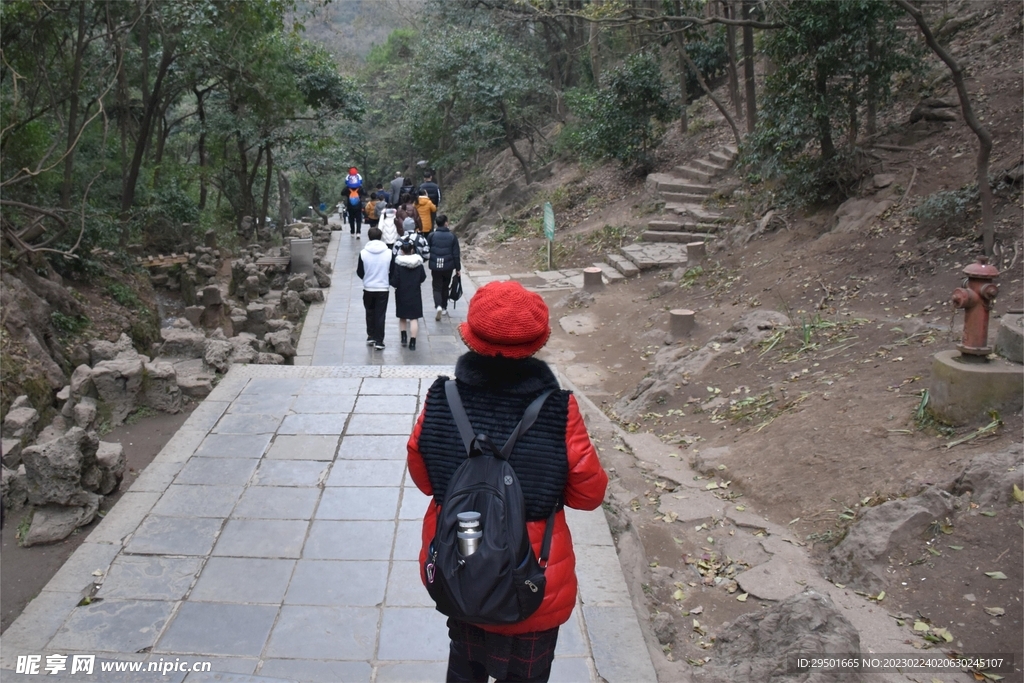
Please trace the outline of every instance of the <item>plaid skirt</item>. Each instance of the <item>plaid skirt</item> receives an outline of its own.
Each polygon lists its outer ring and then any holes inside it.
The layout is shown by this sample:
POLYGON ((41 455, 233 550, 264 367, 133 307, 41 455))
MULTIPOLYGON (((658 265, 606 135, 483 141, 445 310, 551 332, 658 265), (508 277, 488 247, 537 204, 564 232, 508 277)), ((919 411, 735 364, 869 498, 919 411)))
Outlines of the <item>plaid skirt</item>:
POLYGON ((528 680, 545 676, 549 671, 553 661, 559 628, 513 635, 498 634, 486 631, 474 625, 449 618, 447 622, 450 638, 469 661, 483 665, 490 676, 498 681, 506 679, 528 680))

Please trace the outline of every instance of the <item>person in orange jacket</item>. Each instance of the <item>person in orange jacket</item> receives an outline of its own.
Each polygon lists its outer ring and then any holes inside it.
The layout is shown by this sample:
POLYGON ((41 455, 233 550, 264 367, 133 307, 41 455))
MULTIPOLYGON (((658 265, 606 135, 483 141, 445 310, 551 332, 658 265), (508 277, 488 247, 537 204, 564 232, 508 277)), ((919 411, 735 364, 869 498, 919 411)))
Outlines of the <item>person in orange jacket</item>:
MULTIPOLYGON (((563 506, 592 511, 602 504, 608 480, 571 391, 560 390, 557 379, 547 364, 532 357, 546 342, 551 332, 548 309, 543 299, 514 281, 497 281, 480 288, 470 302, 466 321, 459 326, 459 333, 470 350, 458 359, 454 375, 471 425, 500 445, 508 438, 529 403, 543 392, 553 388, 533 426, 520 438, 508 459, 521 483, 525 502, 528 534, 535 553, 539 556, 547 519, 554 506, 558 505, 546 574, 546 590, 540 607, 528 619, 511 625, 479 626, 448 618, 450 647, 447 681, 486 681, 488 675, 498 680, 548 681, 560 624, 567 622, 576 603, 577 587, 574 552, 563 506)), ((407 444, 409 473, 420 490, 433 497, 423 519, 420 564, 422 569, 451 475, 467 456, 445 396, 444 377, 439 377, 428 390, 425 404, 407 444)))
POLYGON ((414 203, 414 206, 420 217, 422 224, 422 232, 426 234, 430 233, 433 228, 433 217, 437 210, 436 206, 428 197, 426 191, 421 189, 419 195, 414 203))

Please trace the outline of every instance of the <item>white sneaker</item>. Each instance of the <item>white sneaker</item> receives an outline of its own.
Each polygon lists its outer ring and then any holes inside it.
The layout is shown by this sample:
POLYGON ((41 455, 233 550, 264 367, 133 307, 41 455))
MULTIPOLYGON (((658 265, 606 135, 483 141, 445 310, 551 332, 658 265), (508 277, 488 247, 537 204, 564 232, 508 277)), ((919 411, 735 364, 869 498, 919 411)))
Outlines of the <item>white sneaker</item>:
POLYGON ((448 310, 447 309, 443 309, 443 314, 445 317, 450 319, 450 314, 448 310))
POLYGON ((436 307, 435 321, 440 321, 442 316, 443 310, 440 306, 436 307))

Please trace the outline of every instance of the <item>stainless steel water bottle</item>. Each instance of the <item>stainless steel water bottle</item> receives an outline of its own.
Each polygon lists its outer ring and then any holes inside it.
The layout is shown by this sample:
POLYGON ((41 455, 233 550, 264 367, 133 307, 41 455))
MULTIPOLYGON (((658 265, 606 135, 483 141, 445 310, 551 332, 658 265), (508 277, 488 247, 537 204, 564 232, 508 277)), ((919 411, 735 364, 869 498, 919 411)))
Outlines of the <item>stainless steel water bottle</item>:
POLYGON ((459 527, 457 534, 459 549, 460 553, 464 556, 472 555, 477 549, 482 533, 480 521, 481 514, 478 512, 471 511, 457 514, 457 518, 459 527))

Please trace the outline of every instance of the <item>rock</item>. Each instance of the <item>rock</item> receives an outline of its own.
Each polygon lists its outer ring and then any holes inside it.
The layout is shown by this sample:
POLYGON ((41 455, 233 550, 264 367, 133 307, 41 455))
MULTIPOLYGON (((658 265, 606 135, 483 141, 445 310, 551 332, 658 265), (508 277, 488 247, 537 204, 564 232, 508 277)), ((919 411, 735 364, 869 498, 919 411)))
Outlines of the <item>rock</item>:
POLYGON ((746 614, 723 626, 717 636, 711 659, 701 670, 706 679, 714 682, 725 681, 801 681, 852 680, 847 676, 826 677, 819 672, 794 673, 790 671, 791 660, 797 656, 812 653, 816 656, 845 654, 854 655, 860 652, 859 633, 827 596, 808 590, 784 600, 767 609, 746 614))
POLYGON ((244 297, 245 301, 253 301, 259 298, 260 294, 260 281, 258 275, 250 275, 245 279, 244 286, 244 297))
POLYGON ((888 187, 895 181, 895 174, 887 173, 882 174, 877 174, 873 176, 872 181, 874 187, 880 189, 888 187))
POLYGON ((309 304, 316 302, 323 302, 325 299, 323 291, 319 289, 307 289, 299 294, 301 300, 306 303, 309 304))
POLYGON ((995 348, 995 352, 1013 363, 1024 363, 1024 316, 1017 314, 1006 314, 1001 318, 997 334, 995 348))
POLYGON ((29 399, 27 395, 18 395, 12 403, 9 408, 9 410, 13 410, 23 408, 31 408, 32 406, 29 399))
POLYGON ((314 265, 314 276, 319 287, 323 288, 327 288, 331 286, 332 280, 328 266, 331 264, 325 262, 324 267, 318 265, 314 265))
POLYGON ((187 317, 180 317, 174 319, 171 323, 171 327, 175 329, 191 329, 195 327, 187 317))
POLYGON ((652 631, 662 645, 670 645, 674 643, 676 638, 676 628, 672 616, 666 612, 659 612, 652 618, 651 623, 652 631))
POLYGON ((683 279, 687 271, 687 267, 677 267, 672 271, 671 276, 671 280, 677 282, 683 279))
POLYGON ((72 416, 75 426, 85 429, 89 429, 93 424, 97 415, 97 403, 95 398, 86 396, 80 399, 74 406, 72 416))
POLYGON ((144 364, 141 356, 134 359, 124 359, 104 361, 95 366, 92 371, 92 380, 100 400, 104 405, 104 409, 109 411, 111 425, 118 425, 135 409, 138 396, 143 387, 144 373, 144 364))
POLYGON ((126 334, 122 333, 117 342, 112 342, 101 340, 95 340, 88 342, 90 354, 90 364, 94 366, 100 362, 117 358, 120 353, 134 349, 131 338, 126 334))
POLYGON ((15 469, 21 464, 22 443, 20 439, 4 438, 0 442, 0 460, 3 466, 8 468, 15 469))
POLYGON ((287 280, 285 288, 286 291, 292 291, 301 292, 306 289, 306 279, 304 275, 295 275, 287 280))
POLYGON ((594 302, 594 297, 592 293, 582 289, 579 289, 574 291, 554 304, 555 309, 564 307, 572 309, 583 307, 587 307, 594 302))
POLYGON ((671 281, 664 281, 657 284, 655 290, 655 296, 658 297, 663 296, 673 291, 678 287, 678 283, 671 281))
MULTIPOLYGON (((0 308, 4 313, 3 327, 10 338, 23 344, 29 357, 38 363, 44 377, 53 390, 60 389, 67 381, 57 356, 63 356, 59 344, 52 332, 52 302, 33 291, 23 278, 15 277, 6 268, 0 275, 0 308)), ((19 272, 27 277, 35 277, 41 287, 56 286, 43 278, 37 277, 31 269, 21 268, 19 272)), ((76 308, 71 314, 76 315, 81 313, 80 307, 64 288, 60 288, 76 308)), ((57 294, 51 297, 57 302, 57 294)))
POLYGON ((183 396, 198 399, 204 398, 212 392, 213 388, 212 381, 214 376, 203 374, 198 374, 194 375, 178 375, 178 386, 183 396))
POLYGON ((285 357, 291 357, 295 355, 296 351, 292 337, 292 331, 285 329, 275 332, 266 334, 264 339, 273 349, 274 353, 279 354, 285 357))
POLYGON ((220 372, 227 372, 230 365, 230 358, 233 348, 232 342, 225 340, 209 339, 206 343, 203 358, 204 362, 208 365, 215 368, 220 372))
POLYGON ((267 320, 267 329, 272 332, 275 332, 284 329, 292 330, 296 327, 292 322, 280 318, 276 319, 267 320))
POLYGON ((58 414, 53 419, 50 425, 41 430, 35 440, 36 445, 50 442, 58 438, 67 432, 70 425, 63 415, 58 414))
POLYGON ((70 398, 71 394, 71 389, 70 385, 65 385, 56 395, 56 399, 60 401, 66 401, 70 398))
POLYGON ((0 468, 1 475, 0 480, 0 504, 5 509, 18 509, 27 504, 28 497, 25 468, 22 464, 17 469, 5 467, 0 468))
POLYGON ((284 307, 285 317, 289 319, 298 320, 302 317, 305 312, 305 305, 299 297, 298 293, 293 290, 291 291, 286 291, 282 297, 281 302, 284 307))
POLYGON ((215 306, 224 303, 224 295, 216 285, 209 285, 203 288, 203 294, 202 298, 204 306, 215 306))
POLYGON ((909 120, 910 124, 921 120, 928 121, 953 121, 957 120, 956 114, 952 111, 946 111, 953 106, 942 100, 935 98, 927 98, 919 103, 912 111, 909 120))
POLYGON ((842 541, 831 552, 828 561, 829 579, 874 594, 885 588, 889 555, 896 550, 922 538, 932 522, 939 521, 949 514, 953 507, 953 497, 947 492, 933 486, 921 494, 910 499, 889 501, 878 506, 866 509, 842 541))
POLYGON ((842 203, 836 211, 833 219, 834 223, 831 231, 835 233, 864 233, 874 222, 880 216, 893 204, 892 200, 881 200, 853 198, 842 203))
POLYGON ((1021 455, 1024 448, 1020 443, 1010 445, 1007 449, 1001 452, 981 454, 973 458, 956 481, 952 492, 956 497, 971 492, 971 501, 983 507, 1005 507, 1016 503, 1013 497, 1013 485, 1024 490, 1024 460, 1021 455))
POLYGON ((256 364, 267 365, 281 365, 285 363, 285 357, 276 353, 271 353, 261 352, 257 354, 256 364))
POLYGON ((207 263, 200 263, 195 268, 198 276, 207 279, 212 279, 218 274, 218 270, 214 265, 207 263))
POLYGON ((97 469, 100 475, 95 487, 88 487, 103 495, 106 495, 116 491, 122 480, 126 469, 126 458, 123 447, 120 443, 101 442, 98 445, 96 456, 97 469))
POLYGON ((86 505, 80 506, 68 507, 60 505, 48 505, 37 508, 33 515, 29 530, 21 540, 22 545, 26 547, 42 544, 55 542, 67 538, 75 529, 90 523, 96 517, 102 497, 95 494, 88 494, 89 500, 86 505))
POLYGON ((73 372, 70 380, 71 394, 73 398, 79 398, 83 396, 96 396, 95 386, 92 380, 92 369, 87 365, 78 365, 73 372))
POLYGON ((153 409, 169 413, 176 413, 181 411, 181 394, 178 387, 176 371, 172 363, 160 362, 144 364, 143 395, 143 404, 153 409))
POLYGON ((18 407, 8 411, 3 421, 2 428, 2 438, 17 438, 25 442, 31 441, 35 434, 35 427, 39 419, 39 414, 33 407, 18 407))
POLYGON ((258 358, 259 348, 259 341, 254 335, 247 333, 242 333, 228 340, 232 347, 228 360, 229 364, 244 364, 255 363, 258 358))
POLYGON ((73 427, 65 435, 49 443, 25 448, 22 454, 26 471, 29 501, 35 505, 56 504, 70 506, 86 505, 90 499, 87 492, 82 487, 82 474, 96 466, 96 454, 99 442, 94 432, 88 432, 78 427, 73 427))
POLYGON ((91 359, 91 355, 88 347, 84 344, 77 344, 72 347, 69 360, 72 366, 76 367, 83 364, 88 365, 91 359))
POLYGON ((185 317, 193 327, 197 327, 201 324, 201 320, 205 309, 203 306, 196 305, 198 306, 190 306, 185 308, 185 317))
POLYGON ((187 358, 198 358, 203 357, 206 341, 206 336, 202 331, 192 328, 186 329, 166 328, 161 330, 161 336, 163 343, 160 355, 187 358))

